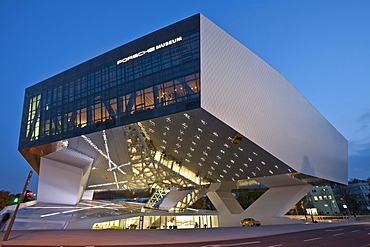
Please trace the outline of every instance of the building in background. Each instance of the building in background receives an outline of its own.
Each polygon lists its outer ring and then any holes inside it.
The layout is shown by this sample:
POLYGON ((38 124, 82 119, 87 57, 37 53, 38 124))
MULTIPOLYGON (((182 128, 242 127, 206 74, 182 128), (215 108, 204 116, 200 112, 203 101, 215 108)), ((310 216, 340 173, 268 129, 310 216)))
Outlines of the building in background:
POLYGON ((342 214, 342 213, 337 203, 333 192, 331 187, 329 186, 316 186, 306 195, 307 203, 311 204, 316 210, 318 215, 337 215, 342 214))
MULTIPOLYGON (((126 44, 34 85, 26 89, 19 144, 19 151, 39 176, 38 203, 66 204, 71 205, 80 204, 82 200, 92 200, 95 191, 115 190, 156 189, 145 207, 180 213, 204 195, 208 196, 217 210, 220 226, 237 226, 242 218, 253 216, 264 224, 276 224, 292 222, 282 216, 309 191, 318 179, 347 184, 347 141, 283 76, 247 48, 201 14, 197 14, 126 44), (260 184, 269 188, 258 200, 245 210, 237 202, 230 192, 232 188, 260 184)), ((57 218, 57 213, 46 216, 57 218)), ((70 213, 66 210, 58 215, 70 213)))

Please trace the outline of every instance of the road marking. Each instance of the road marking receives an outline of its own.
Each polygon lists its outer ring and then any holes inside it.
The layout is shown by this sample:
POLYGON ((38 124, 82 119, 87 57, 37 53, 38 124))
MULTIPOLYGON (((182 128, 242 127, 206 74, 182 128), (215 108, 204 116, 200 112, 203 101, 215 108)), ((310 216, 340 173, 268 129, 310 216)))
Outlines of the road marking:
POLYGON ((305 242, 317 240, 321 239, 321 237, 317 237, 319 238, 315 238, 303 240, 305 242))
POLYGON ((327 230, 325 231, 331 232, 336 231, 340 231, 344 229, 336 229, 334 230, 327 230))
POLYGON ((210 245, 200 246, 203 247, 222 247, 233 246, 244 245, 253 244, 262 243, 259 241, 256 241, 252 242, 238 243, 232 244, 228 244, 214 245, 210 245))
POLYGON ((282 244, 278 244, 276 245, 272 245, 268 247, 275 247, 284 246, 282 244))
POLYGON ((360 230, 352 230, 354 231, 350 231, 353 232, 358 232, 360 230))
POLYGON ((337 236, 345 234, 343 233, 337 233, 339 234, 335 234, 332 236, 337 236))

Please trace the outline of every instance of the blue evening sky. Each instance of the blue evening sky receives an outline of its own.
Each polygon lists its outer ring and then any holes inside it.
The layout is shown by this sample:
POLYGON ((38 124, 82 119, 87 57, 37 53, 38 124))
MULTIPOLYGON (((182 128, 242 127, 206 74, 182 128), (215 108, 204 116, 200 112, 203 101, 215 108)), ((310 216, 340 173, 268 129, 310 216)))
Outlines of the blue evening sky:
MULTIPOLYGON (((203 14, 250 49, 277 70, 300 91, 349 142, 349 178, 367 179, 370 175, 370 5, 370 1, 364 0, 268 0, 177 0, 90 0, 38 1, 2 0, 0 4, 0 77, 1 107, 0 190, 8 190, 13 193, 19 193, 31 168, 17 151, 23 101, 25 88, 137 38, 197 13, 203 14)), ((37 176, 33 176, 30 188, 36 192, 37 176)))

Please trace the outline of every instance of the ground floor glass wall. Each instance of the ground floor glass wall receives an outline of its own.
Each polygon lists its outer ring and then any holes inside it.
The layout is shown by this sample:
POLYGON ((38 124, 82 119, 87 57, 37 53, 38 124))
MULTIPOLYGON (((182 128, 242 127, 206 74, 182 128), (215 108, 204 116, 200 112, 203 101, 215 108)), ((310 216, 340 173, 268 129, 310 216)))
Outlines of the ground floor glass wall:
POLYGON ((200 228, 212 228, 219 227, 218 216, 216 215, 180 215, 176 216, 141 216, 124 219, 95 223, 91 229, 177 229, 200 228))

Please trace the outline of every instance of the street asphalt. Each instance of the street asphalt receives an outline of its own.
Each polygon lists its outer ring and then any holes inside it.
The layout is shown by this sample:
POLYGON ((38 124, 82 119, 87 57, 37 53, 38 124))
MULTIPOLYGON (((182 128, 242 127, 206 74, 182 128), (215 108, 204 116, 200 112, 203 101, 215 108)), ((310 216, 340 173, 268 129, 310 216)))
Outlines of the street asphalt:
MULTIPOLYGON (((258 237, 295 232, 347 225, 356 224, 370 223, 362 221, 344 221, 340 222, 324 222, 305 224, 283 225, 277 225, 254 227, 207 228, 187 229, 166 229, 124 230, 30 230, 12 231, 9 236, 8 241, 0 241, 0 246, 4 247, 9 246, 87 246, 130 246, 141 245, 148 246, 170 244, 184 244, 188 243, 226 240, 258 237)), ((0 233, 1 240, 3 239, 4 233, 0 233)))

